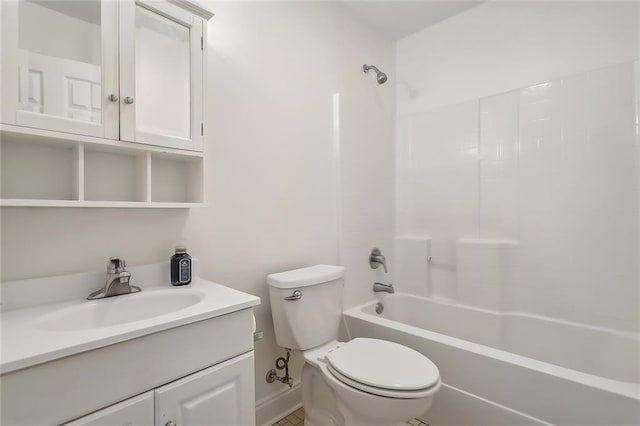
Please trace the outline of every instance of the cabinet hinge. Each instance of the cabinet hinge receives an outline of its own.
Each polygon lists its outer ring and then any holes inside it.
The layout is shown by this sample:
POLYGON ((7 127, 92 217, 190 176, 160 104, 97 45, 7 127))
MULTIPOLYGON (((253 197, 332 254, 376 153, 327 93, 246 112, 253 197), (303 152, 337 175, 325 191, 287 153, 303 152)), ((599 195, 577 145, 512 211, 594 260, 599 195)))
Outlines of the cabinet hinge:
POLYGON ((204 134, 204 125, 205 124, 201 123, 201 136, 205 135, 204 134))
POLYGON ((201 50, 203 50, 204 44, 203 40, 203 36, 201 36, 201 50))

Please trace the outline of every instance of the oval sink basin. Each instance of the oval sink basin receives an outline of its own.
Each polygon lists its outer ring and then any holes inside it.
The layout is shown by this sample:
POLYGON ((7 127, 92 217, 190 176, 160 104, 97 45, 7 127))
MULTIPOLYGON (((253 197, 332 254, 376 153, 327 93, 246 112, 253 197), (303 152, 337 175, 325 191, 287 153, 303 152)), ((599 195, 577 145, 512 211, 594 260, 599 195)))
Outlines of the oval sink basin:
POLYGON ((49 330, 68 331, 85 330, 106 327, 144 320, 167 314, 176 312, 194 305, 204 299, 204 294, 196 291, 169 290, 145 291, 138 293, 118 296, 92 301, 83 302, 40 317, 35 323, 38 328, 49 330))

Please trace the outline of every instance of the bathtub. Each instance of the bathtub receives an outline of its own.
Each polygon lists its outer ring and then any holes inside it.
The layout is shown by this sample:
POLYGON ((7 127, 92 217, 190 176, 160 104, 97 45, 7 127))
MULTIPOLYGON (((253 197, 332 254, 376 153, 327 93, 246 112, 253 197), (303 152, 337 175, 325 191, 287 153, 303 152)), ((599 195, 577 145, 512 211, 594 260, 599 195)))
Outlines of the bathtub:
POLYGON ((640 335, 520 313, 503 313, 461 305, 441 302, 433 299, 398 293, 382 297, 383 312, 377 314, 375 301, 344 311, 345 328, 350 337, 371 337, 389 340, 411 347, 429 357, 440 369, 443 385, 431 409, 422 419, 432 426, 447 425, 546 425, 640 425, 640 335))

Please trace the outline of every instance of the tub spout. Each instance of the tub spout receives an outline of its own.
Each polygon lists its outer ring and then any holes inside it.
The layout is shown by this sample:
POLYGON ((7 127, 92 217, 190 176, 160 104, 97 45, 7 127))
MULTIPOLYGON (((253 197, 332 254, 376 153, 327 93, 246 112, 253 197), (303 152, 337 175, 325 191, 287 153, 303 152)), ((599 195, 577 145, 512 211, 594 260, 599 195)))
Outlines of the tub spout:
POLYGON ((382 292, 393 294, 395 291, 392 284, 385 284, 377 282, 376 281, 373 285, 373 290, 375 293, 382 292))

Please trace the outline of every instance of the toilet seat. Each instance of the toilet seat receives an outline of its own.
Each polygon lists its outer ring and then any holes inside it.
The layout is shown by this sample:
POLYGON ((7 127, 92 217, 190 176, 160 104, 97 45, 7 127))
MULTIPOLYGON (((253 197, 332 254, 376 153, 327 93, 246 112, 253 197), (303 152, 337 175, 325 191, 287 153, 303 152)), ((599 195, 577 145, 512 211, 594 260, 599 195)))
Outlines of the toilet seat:
POLYGON ((354 389, 374 395, 379 396, 400 399, 417 399, 425 397, 433 393, 433 389, 438 386, 440 380, 437 381, 434 386, 421 390, 405 391, 400 391, 381 388, 366 385, 352 380, 336 371, 328 364, 326 366, 327 373, 346 385, 354 389))
POLYGON ((377 339, 356 338, 327 353, 325 359, 328 372, 343 383, 362 391, 376 395, 397 398, 420 398, 429 393, 433 387, 439 384, 440 378, 438 369, 427 357, 412 349, 396 343, 377 339))

